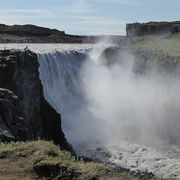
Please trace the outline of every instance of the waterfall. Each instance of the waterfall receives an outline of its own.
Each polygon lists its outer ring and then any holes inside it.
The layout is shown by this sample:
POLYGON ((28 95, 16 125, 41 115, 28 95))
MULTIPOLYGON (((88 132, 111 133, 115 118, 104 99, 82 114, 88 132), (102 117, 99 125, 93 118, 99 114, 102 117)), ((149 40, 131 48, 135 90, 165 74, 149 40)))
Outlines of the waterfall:
POLYGON ((40 65, 40 78, 42 81, 45 97, 50 103, 62 116, 62 126, 67 138, 71 144, 75 144, 85 142, 96 141, 101 143, 105 143, 118 141, 123 138, 127 138, 131 141, 136 142, 141 142, 156 145, 167 143, 180 144, 179 135, 179 130, 180 125, 179 121, 180 109, 180 96, 178 92, 179 85, 170 81, 160 80, 156 77, 152 77, 152 72, 151 77, 143 76, 138 78, 133 74, 134 57, 125 53, 120 58, 125 60, 121 63, 117 63, 109 67, 98 62, 103 60, 98 58, 102 54, 103 48, 99 50, 96 48, 89 52, 85 51, 69 51, 45 53, 38 54, 38 58, 40 65))
POLYGON ((96 48, 91 51, 83 50, 60 51, 43 53, 38 53, 38 59, 40 66, 39 70, 45 97, 49 102, 62 116, 62 127, 67 139, 78 153, 93 158, 97 158, 101 160, 114 163, 134 170, 148 168, 153 171, 158 171, 159 174, 176 174, 180 169, 178 154, 180 142, 179 135, 180 123, 179 119, 180 115, 180 92, 179 94, 180 84, 178 78, 168 76, 152 72, 147 75, 136 75, 133 70, 136 62, 132 54, 123 53, 112 66, 105 63, 102 55, 103 48, 98 49, 96 48), (172 163, 174 170, 169 173, 168 161, 172 163), (154 164, 151 163, 156 161, 160 156, 161 160, 154 164), (163 151, 159 151, 162 147, 163 151), (174 154, 172 158, 171 154, 174 154))
POLYGON ((73 145, 80 142, 85 142, 89 141, 94 140, 94 134, 100 138, 101 130, 100 132, 101 126, 95 126, 98 124, 93 121, 97 121, 96 120, 92 113, 91 113, 87 104, 89 103, 83 89, 83 79, 81 71, 82 67, 88 62, 93 62, 91 56, 95 57, 94 51, 90 53, 78 51, 67 51, 63 52, 39 53, 38 58, 40 65, 40 78, 42 82, 45 97, 52 106, 61 114, 62 118, 62 126, 66 136, 69 142, 73 145))
POLYGON ((78 133, 74 134, 74 130, 81 131, 76 128, 75 127, 78 122, 78 115, 79 111, 81 111, 83 104, 84 99, 83 99, 81 87, 80 88, 79 72, 82 65, 86 59, 86 54, 84 53, 73 51, 68 52, 60 52, 46 53, 38 54, 38 58, 40 65, 40 78, 43 84, 43 88, 45 97, 49 102, 61 115, 63 120, 62 122, 62 126, 65 132, 67 137, 70 142, 74 142, 74 137, 78 138, 78 133))

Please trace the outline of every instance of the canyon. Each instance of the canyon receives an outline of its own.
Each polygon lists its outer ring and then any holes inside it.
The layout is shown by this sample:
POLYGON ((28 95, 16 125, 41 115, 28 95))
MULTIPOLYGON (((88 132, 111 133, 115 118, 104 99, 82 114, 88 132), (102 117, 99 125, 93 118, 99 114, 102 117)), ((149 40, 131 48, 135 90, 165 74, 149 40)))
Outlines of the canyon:
MULTIPOLYGON (((171 35, 162 36, 148 30, 135 32, 131 26, 130 31, 127 31, 128 37, 113 44, 70 44, 65 45, 55 44, 1 44, 0 57, 0 141, 7 142, 31 141, 40 139, 53 141, 58 146, 78 156, 105 162, 115 167, 121 167, 127 172, 135 172, 136 177, 142 176, 151 178, 155 176, 171 178, 179 177, 180 169, 178 155, 180 142, 179 137, 179 130, 180 126, 179 119, 179 94, 180 56, 177 44, 172 50, 163 46, 165 41, 171 48, 173 44, 179 43, 179 33, 170 27, 171 35), (158 44, 158 48, 154 48, 154 44, 158 44), (167 162, 171 164, 170 169, 167 162)), ((56 42, 44 39, 57 35, 61 38, 67 35, 62 31, 43 29, 32 26, 19 27, 8 27, 2 25, 1 36, 7 36, 33 37, 36 42, 56 42)), ((49 168, 53 171, 61 171, 61 164, 58 159, 58 164, 43 164, 39 166, 35 163, 34 170, 44 176, 44 168, 49 168)), ((70 39, 66 42, 80 42, 79 40, 71 41, 70 39)), ((153 25, 147 22, 146 27, 153 25)), ((74 177, 79 175, 73 172, 74 177)))

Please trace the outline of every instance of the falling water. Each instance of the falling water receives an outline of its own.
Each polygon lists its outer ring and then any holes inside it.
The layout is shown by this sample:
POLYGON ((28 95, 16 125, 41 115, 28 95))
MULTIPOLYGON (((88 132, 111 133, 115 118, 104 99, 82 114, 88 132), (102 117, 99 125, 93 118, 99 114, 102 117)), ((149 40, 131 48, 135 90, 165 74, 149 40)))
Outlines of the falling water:
POLYGON ((114 163, 135 170, 148 170, 165 177, 173 177, 180 174, 180 163, 179 150, 180 141, 179 137, 180 121, 180 95, 179 91, 180 87, 179 79, 171 80, 168 75, 157 79, 157 73, 152 73, 148 76, 138 76, 133 72, 134 62, 134 58, 131 54, 125 53, 120 58, 122 63, 115 63, 111 66, 102 65, 104 60, 101 56, 104 48, 99 48, 91 51, 83 50, 59 51, 47 53, 38 53, 38 59, 40 66, 40 78, 43 84, 44 94, 46 98, 51 104, 62 116, 62 123, 63 129, 68 140, 79 154, 114 163))

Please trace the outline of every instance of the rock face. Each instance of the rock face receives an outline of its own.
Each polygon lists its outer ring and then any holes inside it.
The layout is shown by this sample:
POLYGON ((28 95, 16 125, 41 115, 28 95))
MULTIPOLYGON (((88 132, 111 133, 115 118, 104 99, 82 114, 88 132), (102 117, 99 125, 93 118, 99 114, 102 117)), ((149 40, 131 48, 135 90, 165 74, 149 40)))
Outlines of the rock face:
POLYGON ((43 88, 41 82, 39 78, 37 55, 29 50, 20 51, 16 50, 5 50, 0 52, 0 116, 0 134, 1 140, 15 139, 16 140, 26 140, 42 138, 49 140, 53 140, 57 144, 66 149, 70 149, 70 147, 66 140, 61 128, 61 118, 59 114, 53 109, 45 99, 43 93, 43 88))
POLYGON ((18 102, 18 97, 12 92, 8 90, 0 88, 0 139, 4 141, 14 140, 16 136, 17 139, 20 138, 23 140, 24 140, 24 136, 27 132, 27 130, 25 126, 24 118, 20 117, 17 110, 16 106, 18 102))
POLYGON ((131 51, 131 52, 135 58, 135 62, 134 67, 133 69, 136 74, 142 74, 146 75, 147 74, 154 73, 158 72, 158 73, 163 75, 168 74, 168 76, 179 77, 180 73, 180 57, 176 57, 165 55, 158 54, 150 50, 140 49, 132 50, 131 51))
POLYGON ((102 63, 107 66, 111 66, 115 64, 120 64, 124 63, 125 60, 128 59, 128 55, 134 61, 133 64, 132 71, 137 75, 146 75, 157 72, 160 74, 166 74, 179 77, 180 73, 180 57, 175 57, 157 54, 156 53, 151 51, 151 50, 140 49, 136 49, 119 47, 112 47, 105 49, 102 55, 104 57, 101 59, 105 60, 102 63))
POLYGON ((155 22, 141 23, 137 23, 127 24, 126 27, 127 37, 134 37, 144 35, 152 35, 156 34, 175 33, 180 32, 180 21, 177 21, 173 22, 155 22))

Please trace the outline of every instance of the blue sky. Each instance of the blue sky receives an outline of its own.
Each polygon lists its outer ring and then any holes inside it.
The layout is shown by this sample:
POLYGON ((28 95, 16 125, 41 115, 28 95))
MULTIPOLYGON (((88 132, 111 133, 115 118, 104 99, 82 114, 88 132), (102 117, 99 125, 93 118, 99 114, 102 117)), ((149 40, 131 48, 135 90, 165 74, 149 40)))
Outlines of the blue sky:
POLYGON ((180 20, 180 0, 28 0, 30 1, 22 0, 0 0, 0 23, 9 24, 9 25, 16 24, 34 24, 48 27, 66 31, 66 33, 73 34, 86 34, 90 35, 105 34, 112 34, 125 35, 125 24, 133 22, 162 21, 161 20, 165 21, 180 20))

